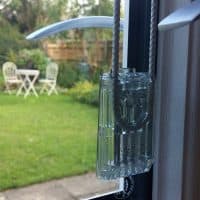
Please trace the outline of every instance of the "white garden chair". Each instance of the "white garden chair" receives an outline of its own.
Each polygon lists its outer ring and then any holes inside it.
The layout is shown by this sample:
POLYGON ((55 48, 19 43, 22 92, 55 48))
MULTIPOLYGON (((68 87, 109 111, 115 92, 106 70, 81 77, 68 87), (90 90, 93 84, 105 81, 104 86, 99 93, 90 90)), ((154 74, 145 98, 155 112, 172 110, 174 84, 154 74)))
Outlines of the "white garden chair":
POLYGON ((54 92, 55 94, 59 94, 58 93, 56 89, 56 85, 58 72, 58 65, 56 63, 52 62, 48 64, 46 68, 46 78, 44 79, 39 80, 39 81, 42 85, 42 87, 40 91, 41 94, 45 92, 46 91, 48 95, 50 95, 54 92))
MULTIPOLYGON (((19 88, 20 84, 21 86, 23 82, 21 79, 18 78, 16 71, 17 73, 17 66, 12 62, 8 62, 4 63, 2 67, 3 73, 6 89, 9 94, 11 94, 11 88, 13 85, 17 85, 19 88)), ((17 94, 18 96, 18 93, 17 94)))

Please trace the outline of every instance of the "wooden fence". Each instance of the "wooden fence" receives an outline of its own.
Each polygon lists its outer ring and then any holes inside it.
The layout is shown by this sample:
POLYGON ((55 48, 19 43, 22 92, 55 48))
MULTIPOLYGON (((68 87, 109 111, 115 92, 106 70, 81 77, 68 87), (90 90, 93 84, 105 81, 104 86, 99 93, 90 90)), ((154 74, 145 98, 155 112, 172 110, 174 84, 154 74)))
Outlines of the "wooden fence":
POLYGON ((60 61, 64 60, 69 61, 78 61, 85 60, 90 64, 96 66, 100 63, 102 63, 110 65, 111 61, 112 53, 112 42, 110 41, 97 41, 93 42, 81 41, 82 42, 76 41, 69 41, 64 43, 62 42, 58 43, 46 42, 43 44, 43 48, 44 48, 48 56, 54 60, 60 61))

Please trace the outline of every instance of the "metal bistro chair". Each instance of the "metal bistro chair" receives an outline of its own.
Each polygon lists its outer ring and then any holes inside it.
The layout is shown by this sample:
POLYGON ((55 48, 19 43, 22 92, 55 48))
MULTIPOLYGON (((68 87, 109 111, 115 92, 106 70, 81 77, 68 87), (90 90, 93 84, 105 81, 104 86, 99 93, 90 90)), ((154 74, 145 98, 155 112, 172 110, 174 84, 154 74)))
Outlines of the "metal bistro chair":
MULTIPOLYGON (((17 66, 12 62, 7 62, 5 63, 4 63, 2 67, 3 73, 6 89, 6 90, 10 95, 11 93, 11 86, 13 85, 17 85, 19 88, 20 84, 21 86, 23 82, 21 79, 18 78, 16 71, 17 73, 17 66)), ((18 96, 18 91, 17 94, 18 96)))
POLYGON ((56 85, 58 72, 58 65, 56 63, 52 62, 48 64, 46 70, 46 78, 44 79, 39 80, 39 82, 43 85, 40 91, 41 94, 45 92, 46 91, 48 95, 50 95, 54 92, 55 94, 59 94, 58 93, 56 89, 56 85))

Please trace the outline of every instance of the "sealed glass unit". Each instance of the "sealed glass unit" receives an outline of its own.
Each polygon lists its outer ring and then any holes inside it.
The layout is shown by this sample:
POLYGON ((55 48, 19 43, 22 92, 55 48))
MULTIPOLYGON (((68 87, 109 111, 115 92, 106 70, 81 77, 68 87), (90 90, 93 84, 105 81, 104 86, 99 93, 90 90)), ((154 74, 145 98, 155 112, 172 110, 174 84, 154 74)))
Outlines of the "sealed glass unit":
POLYGON ((114 81, 112 75, 109 73, 105 73, 101 76, 100 85, 100 99, 99 120, 98 135, 97 158, 97 176, 104 179, 114 179, 142 173, 149 171, 153 163, 152 138, 152 82, 148 73, 139 73, 126 69, 122 69, 119 73, 117 83, 114 90, 114 81), (114 91, 117 93, 114 95, 114 91))

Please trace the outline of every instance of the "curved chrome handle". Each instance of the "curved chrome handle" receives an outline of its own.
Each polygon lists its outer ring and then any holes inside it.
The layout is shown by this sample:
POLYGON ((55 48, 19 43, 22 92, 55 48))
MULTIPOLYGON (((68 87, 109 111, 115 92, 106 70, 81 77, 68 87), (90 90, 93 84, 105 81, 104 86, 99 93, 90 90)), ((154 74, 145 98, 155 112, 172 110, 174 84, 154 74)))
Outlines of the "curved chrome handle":
POLYGON ((158 29, 161 31, 165 31, 173 29, 178 28, 191 23, 200 17, 200 1, 198 0, 197 0, 188 4, 172 13, 161 21, 158 25, 158 29))
MULTIPOLYGON (((32 33, 25 38, 28 40, 34 40, 39 39, 58 33, 62 31, 74 29, 93 28, 112 28, 114 20, 113 21, 113 17, 103 16, 92 16, 88 17, 84 17, 71 19, 55 23, 47 26, 36 31, 32 33)), ((122 32, 123 28, 123 20, 121 20, 120 25, 120 29, 122 32)))

